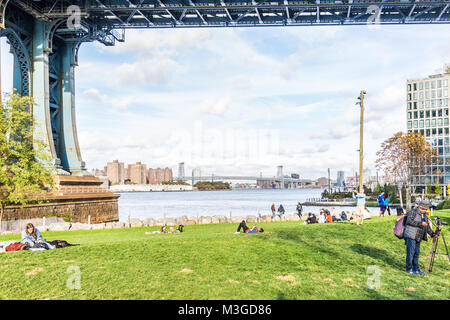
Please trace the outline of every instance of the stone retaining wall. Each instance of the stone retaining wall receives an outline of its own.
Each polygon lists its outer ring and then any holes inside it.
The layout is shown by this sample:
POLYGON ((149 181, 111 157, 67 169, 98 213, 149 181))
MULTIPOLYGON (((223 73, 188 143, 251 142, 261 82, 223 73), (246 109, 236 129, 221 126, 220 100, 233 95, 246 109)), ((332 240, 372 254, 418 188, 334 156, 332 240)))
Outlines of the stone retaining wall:
POLYGON ((6 207, 2 219, 2 225, 6 222, 39 219, 45 217, 56 217, 63 218, 72 222, 76 222, 89 223, 89 219, 92 224, 107 222, 118 221, 118 201, 117 197, 112 199, 85 200, 55 201, 48 203, 29 205, 23 207, 15 206, 6 207))
MULTIPOLYGON (((146 227, 161 226, 165 225, 170 226, 177 226, 182 223, 185 226, 199 224, 212 224, 225 223, 236 224, 236 228, 239 223, 244 219, 250 228, 254 223, 265 222, 288 221, 297 221, 302 222, 307 219, 307 214, 303 214, 302 218, 295 214, 283 216, 281 220, 277 215, 273 220, 271 215, 266 215, 259 217, 251 215, 245 217, 239 216, 225 217, 227 216, 210 216, 190 217, 184 216, 176 218, 165 218, 156 219, 152 218, 142 219, 130 219, 125 222, 120 221, 92 224, 79 223, 75 222, 70 223, 66 222, 51 223, 47 225, 34 224, 41 232, 50 231, 90 230, 111 229, 137 227, 146 227)), ((15 234, 20 232, 13 230, 9 230, 0 232, 0 234, 15 234)), ((347 213, 350 219, 351 214, 347 213)))

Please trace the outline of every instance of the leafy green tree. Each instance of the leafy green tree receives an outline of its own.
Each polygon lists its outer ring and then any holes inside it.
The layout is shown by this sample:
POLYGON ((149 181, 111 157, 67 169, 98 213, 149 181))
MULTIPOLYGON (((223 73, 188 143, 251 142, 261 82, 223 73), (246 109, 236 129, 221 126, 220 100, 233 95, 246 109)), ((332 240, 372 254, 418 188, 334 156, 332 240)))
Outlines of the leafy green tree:
POLYGON ((50 164, 50 157, 45 151, 43 142, 38 140, 33 137, 35 123, 33 117, 32 111, 33 100, 29 97, 23 97, 17 94, 12 94, 5 105, 0 103, 0 221, 2 221, 5 207, 10 204, 25 205, 33 202, 38 203, 43 202, 46 191, 53 186, 53 181, 52 174, 54 169, 50 164))
POLYGON ((431 194, 433 193, 432 186, 429 180, 427 180, 426 187, 426 192, 427 194, 431 194))
POLYGON ((439 195, 440 197, 442 194, 442 190, 440 185, 438 181, 438 179, 436 179, 435 182, 435 193, 439 195))

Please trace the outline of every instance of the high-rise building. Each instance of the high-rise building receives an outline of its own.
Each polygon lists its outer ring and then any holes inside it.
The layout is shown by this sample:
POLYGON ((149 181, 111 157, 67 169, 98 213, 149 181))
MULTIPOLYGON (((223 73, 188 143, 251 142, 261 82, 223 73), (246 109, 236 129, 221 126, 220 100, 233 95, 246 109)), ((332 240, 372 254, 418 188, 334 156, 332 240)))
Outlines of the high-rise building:
POLYGON ((426 171, 423 175, 412 177, 411 183, 413 187, 425 187, 428 182, 434 185, 436 180, 441 184, 447 185, 450 181, 450 159, 449 120, 449 96, 450 64, 444 67, 444 73, 431 75, 426 78, 407 81, 407 104, 406 108, 407 118, 407 128, 408 132, 414 132, 423 134, 428 142, 438 151, 439 156, 426 171))
POLYGON ((172 169, 171 169, 167 167, 163 169, 162 168, 158 168, 154 169, 155 168, 150 168, 148 171, 148 183, 151 184, 160 184, 164 182, 174 181, 173 180, 173 176, 172 169))
POLYGON ((169 169, 167 166, 164 170, 164 181, 166 182, 173 181, 173 176, 172 169, 169 169))
POLYGON ((338 187, 342 187, 345 186, 345 175, 344 171, 338 171, 337 174, 337 185, 338 187))
POLYGON ((185 177, 185 175, 184 162, 180 162, 178 166, 178 177, 181 178, 185 177))
POLYGON ((107 163, 106 169, 106 173, 111 185, 120 184, 124 184, 125 178, 125 174, 124 163, 117 160, 115 160, 112 162, 107 163))
POLYGON ((136 162, 136 164, 129 164, 128 167, 128 171, 130 182, 136 184, 147 184, 147 167, 146 165, 141 163, 142 162, 136 162))

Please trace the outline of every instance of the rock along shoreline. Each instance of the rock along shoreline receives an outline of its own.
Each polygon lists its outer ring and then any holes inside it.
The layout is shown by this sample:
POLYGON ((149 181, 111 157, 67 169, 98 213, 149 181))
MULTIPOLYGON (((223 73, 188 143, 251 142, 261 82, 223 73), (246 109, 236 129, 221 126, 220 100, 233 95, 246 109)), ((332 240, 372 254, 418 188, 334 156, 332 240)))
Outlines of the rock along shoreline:
MULTIPOLYGON (((255 215, 241 216, 228 216, 222 215, 206 216, 192 217, 184 216, 173 218, 166 217, 157 219, 153 218, 139 219, 131 218, 126 221, 121 221, 93 224, 76 223, 66 222, 60 222, 45 224, 45 220, 43 220, 44 223, 40 225, 35 223, 36 228, 42 232, 53 231, 67 231, 90 230, 116 229, 123 228, 150 227, 167 225, 168 226, 177 226, 181 224, 185 226, 189 225, 204 224, 219 224, 224 223, 237 224, 244 220, 248 223, 273 222, 287 221, 296 222, 302 222, 307 219, 308 213, 304 213, 301 218, 296 214, 287 214, 282 217, 276 216, 272 219, 272 215, 263 215, 259 217, 255 215)), ((20 234, 22 230, 14 229, 16 230, 8 230, 0 232, 0 235, 20 234)), ((354 213, 346 212, 349 219, 354 215, 354 213)), ((371 216, 377 216, 373 212, 371 216)))

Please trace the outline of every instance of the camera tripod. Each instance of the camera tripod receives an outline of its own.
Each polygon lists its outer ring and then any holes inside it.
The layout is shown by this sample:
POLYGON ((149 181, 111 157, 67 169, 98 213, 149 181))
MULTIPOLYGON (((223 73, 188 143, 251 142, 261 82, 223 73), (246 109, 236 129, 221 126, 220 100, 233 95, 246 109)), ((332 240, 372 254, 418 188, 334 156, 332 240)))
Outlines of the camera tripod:
POLYGON ((427 274, 432 272, 433 267, 436 255, 436 254, 440 254, 445 255, 445 253, 439 253, 437 252, 437 248, 439 241, 439 239, 441 236, 446 250, 446 254, 448 257, 450 262, 450 256, 448 248, 442 230, 438 230, 441 225, 446 225, 447 223, 441 221, 439 217, 435 217, 436 223, 436 230, 435 235, 433 238, 433 240, 427 266, 426 273, 427 274))

